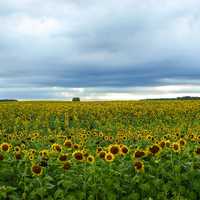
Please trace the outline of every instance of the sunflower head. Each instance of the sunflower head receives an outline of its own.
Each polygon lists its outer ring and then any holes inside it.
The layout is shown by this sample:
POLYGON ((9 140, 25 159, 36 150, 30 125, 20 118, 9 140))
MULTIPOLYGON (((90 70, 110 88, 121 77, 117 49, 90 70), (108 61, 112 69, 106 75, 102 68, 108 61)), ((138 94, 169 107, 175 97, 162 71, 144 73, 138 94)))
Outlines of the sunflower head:
POLYGON ((99 156, 101 159, 105 159, 106 153, 105 151, 101 151, 99 154, 99 156))
POLYGON ((60 144, 56 144, 55 142, 52 146, 52 150, 56 152, 61 152, 62 148, 60 144))
POLYGON ((87 162, 90 163, 94 163, 95 161, 95 160, 94 156, 90 155, 87 157, 87 162))
POLYGON ((179 143, 173 143, 172 146, 173 151, 178 152, 180 151, 180 147, 179 143))
POLYGON ((196 154, 199 155, 200 155, 200 147, 198 147, 195 151, 196 154))
POLYGON ((73 147, 71 146, 73 145, 71 140, 70 139, 66 139, 64 142, 64 146, 68 147, 69 148, 73 147))
POLYGON ((134 162, 134 167, 137 172, 143 172, 144 170, 144 165, 142 161, 141 161, 138 160, 134 162))
POLYGON ((59 160, 63 162, 67 160, 68 158, 67 154, 62 154, 59 156, 59 160))
POLYGON ((65 170, 69 170, 71 167, 71 163, 69 161, 65 161, 63 164, 63 169, 65 170))
POLYGON ((154 144, 153 146, 149 148, 149 152, 153 155, 155 155, 160 151, 160 147, 158 145, 154 144))
POLYGON ((120 148, 119 145, 115 144, 113 144, 109 146, 109 152, 113 154, 114 155, 118 154, 120 152, 120 148))
POLYGON ((126 155, 129 151, 128 147, 125 145, 121 145, 120 148, 120 154, 122 155, 126 155))
POLYGON ((145 156, 145 151, 141 150, 137 150, 136 152, 135 150, 134 157, 136 158, 140 158, 144 156, 145 156))
POLYGON ((10 150, 12 146, 11 144, 7 143, 2 143, 1 146, 0 146, 2 151, 6 151, 6 152, 10 150))
POLYGON ((42 175, 43 170, 41 166, 37 164, 33 164, 31 168, 31 170, 33 174, 38 176, 42 175))
POLYGON ((106 153, 105 158, 106 161, 108 162, 112 162, 113 161, 115 157, 114 154, 113 154, 109 152, 110 153, 106 153))
POLYGON ((73 156, 76 160, 81 161, 85 160, 84 159, 84 156, 82 151, 75 151, 73 154, 73 156))

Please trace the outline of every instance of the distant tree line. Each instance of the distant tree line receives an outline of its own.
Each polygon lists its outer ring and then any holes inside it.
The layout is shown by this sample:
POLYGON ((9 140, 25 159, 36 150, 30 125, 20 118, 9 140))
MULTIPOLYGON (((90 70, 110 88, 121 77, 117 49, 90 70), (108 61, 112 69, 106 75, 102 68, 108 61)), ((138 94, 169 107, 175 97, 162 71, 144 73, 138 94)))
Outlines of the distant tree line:
POLYGON ((17 102, 19 100, 13 99, 0 99, 0 102, 17 102))
POLYGON ((185 96, 184 96, 183 97, 169 98, 161 98, 149 99, 145 99, 148 100, 200 100, 200 97, 185 96))

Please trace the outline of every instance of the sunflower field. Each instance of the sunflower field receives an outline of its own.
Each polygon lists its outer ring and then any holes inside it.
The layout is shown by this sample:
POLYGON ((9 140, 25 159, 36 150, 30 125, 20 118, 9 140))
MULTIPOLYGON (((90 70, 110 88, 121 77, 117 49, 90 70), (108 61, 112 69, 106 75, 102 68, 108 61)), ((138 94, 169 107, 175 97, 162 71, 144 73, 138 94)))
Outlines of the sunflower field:
POLYGON ((189 101, 177 100, 169 101, 147 100, 145 101, 123 101, 101 102, 0 102, 0 199, 5 200, 94 200, 151 200, 158 199, 163 200, 167 199, 176 200, 200 200, 200 101, 189 101))

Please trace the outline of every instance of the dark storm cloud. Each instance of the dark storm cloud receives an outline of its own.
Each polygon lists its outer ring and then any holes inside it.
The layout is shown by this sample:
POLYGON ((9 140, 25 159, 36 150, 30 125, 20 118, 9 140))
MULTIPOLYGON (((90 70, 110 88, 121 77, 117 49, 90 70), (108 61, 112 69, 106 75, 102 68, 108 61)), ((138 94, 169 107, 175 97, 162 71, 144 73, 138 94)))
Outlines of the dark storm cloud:
POLYGON ((200 16, 199 12, 200 4, 197 0, 173 0, 168 1, 154 0, 146 0, 140 1, 132 0, 118 1, 120 0, 100 1, 90 0, 82 1, 78 0, 62 1, 45 0, 43 1, 35 0, 1 0, 0 6, 0 96, 6 96, 22 98, 62 98, 66 90, 74 94, 69 88, 85 88, 84 94, 77 90, 82 96, 89 97, 90 93, 102 96, 109 92, 132 92, 128 88, 135 88, 135 92, 139 92, 138 87, 145 93, 142 88, 152 88, 151 92, 157 93, 153 88, 166 85, 189 84, 197 84, 200 76, 199 59, 200 41, 199 35, 200 27, 200 16))

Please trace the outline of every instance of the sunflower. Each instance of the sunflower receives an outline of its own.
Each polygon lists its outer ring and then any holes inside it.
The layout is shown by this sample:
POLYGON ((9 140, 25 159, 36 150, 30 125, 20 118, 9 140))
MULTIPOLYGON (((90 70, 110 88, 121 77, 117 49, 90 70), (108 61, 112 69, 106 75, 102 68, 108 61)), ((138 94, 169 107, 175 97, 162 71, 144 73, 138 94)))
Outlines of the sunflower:
POLYGON ((60 144, 58 144, 54 143, 52 146, 53 151, 57 152, 61 152, 62 148, 60 144))
POLYGON ((15 152, 21 152, 21 147, 19 146, 17 146, 14 148, 15 152))
POLYGON ((42 175, 43 170, 41 166, 37 164, 33 164, 31 168, 31 170, 33 174, 38 176, 42 175))
POLYGON ((105 151, 101 151, 99 154, 99 156, 101 159, 105 159, 106 153, 105 151))
POLYGON ((73 156, 76 160, 81 161, 85 160, 84 159, 84 156, 82 151, 75 151, 73 154, 73 156))
POLYGON ((110 150, 108 151, 114 155, 118 154, 120 152, 120 148, 119 145, 115 144, 111 144, 113 145, 110 145, 108 149, 110 150))
POLYGON ((113 161, 115 157, 114 154, 110 153, 106 153, 105 158, 106 161, 108 162, 112 162, 113 161))
POLYGON ((67 148, 72 148, 72 144, 73 145, 71 140, 69 139, 68 139, 64 141, 64 146, 69 147, 67 148))
POLYGON ((102 147, 97 147, 96 149, 96 153, 100 153, 103 149, 102 147))
POLYGON ((200 155, 200 147, 198 147, 195 152, 197 155, 200 155))
POLYGON ((45 149, 43 151, 42 149, 39 153, 39 154, 42 158, 43 159, 48 159, 49 157, 49 151, 45 149))
POLYGON ((67 154, 63 154, 59 156, 59 160, 62 161, 62 162, 67 160, 68 158, 67 154))
POLYGON ((69 170, 71 167, 71 163, 69 161, 65 161, 63 164, 63 169, 65 170, 69 170))
POLYGON ((73 147, 75 149, 79 149, 80 147, 80 145, 78 144, 74 144, 73 147))
POLYGON ((87 157, 87 162, 92 163, 96 162, 95 161, 95 160, 94 156, 90 155, 87 157))
POLYGON ((136 158, 140 158, 144 156, 145 156, 145 151, 141 150, 137 150, 136 152, 135 150, 134 157, 136 158))
POLYGON ((0 156, 0 161, 4 160, 4 157, 1 153, 0 156))
POLYGON ((12 145, 7 143, 2 143, 1 146, 0 146, 2 151, 9 151, 11 149, 12 145))
POLYGON ((174 143, 172 144, 172 148, 175 152, 179 152, 180 151, 180 147, 179 143, 174 143))
POLYGON ((180 146, 183 147, 186 143, 186 139, 185 141, 182 137, 179 141, 180 146))
POLYGON ((149 149, 150 154, 155 155, 160 151, 160 147, 159 146, 155 144, 156 145, 154 145, 151 147, 149 149))
POLYGON ((125 145, 121 145, 120 148, 120 154, 122 155, 126 155, 129 151, 128 147, 125 145))
POLYGON ((29 160, 34 160, 34 155, 33 154, 29 154, 29 160))
POLYGON ((134 162, 134 167, 137 172, 144 172, 144 165, 142 161, 137 160, 137 161, 134 162))
POLYGON ((20 160, 22 157, 20 152, 16 152, 15 155, 16 160, 20 160))
POLYGON ((164 148, 166 144, 166 143, 163 139, 161 142, 160 140, 159 146, 162 148, 164 148))

